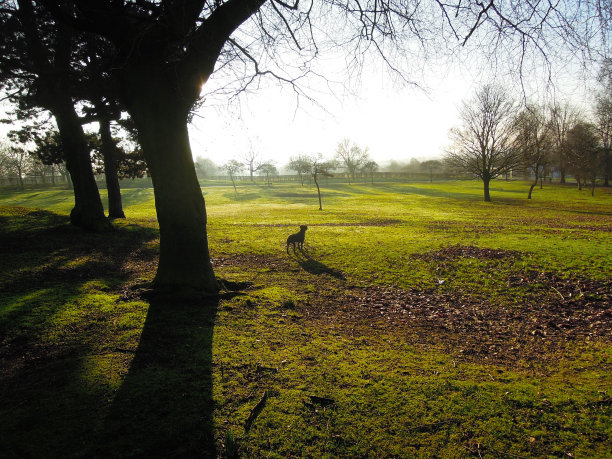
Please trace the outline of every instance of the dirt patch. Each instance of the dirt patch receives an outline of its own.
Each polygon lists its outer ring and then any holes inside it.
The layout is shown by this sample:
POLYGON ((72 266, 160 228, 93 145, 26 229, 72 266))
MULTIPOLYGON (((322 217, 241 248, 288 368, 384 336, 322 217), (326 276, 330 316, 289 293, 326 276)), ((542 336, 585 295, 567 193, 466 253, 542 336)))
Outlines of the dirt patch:
POLYGON ((427 261, 453 261, 462 258, 473 258, 487 260, 514 259, 519 258, 523 252, 499 249, 483 248, 472 246, 454 245, 432 252, 410 255, 414 259, 419 259, 427 261))
MULTIPOLYGON (((405 290, 389 287, 354 288, 350 292, 342 293, 321 294, 308 307, 308 313, 312 318, 334 323, 353 332, 360 329, 366 334, 368 329, 379 329, 406 334, 415 344, 432 345, 441 345, 453 353, 468 358, 505 362, 532 361, 550 358, 550 352, 573 340, 610 339, 612 335, 612 283, 586 280, 562 281, 552 276, 541 276, 549 281, 548 287, 554 289, 555 297, 548 297, 546 301, 532 302, 519 306, 500 306, 479 298, 453 293, 444 293, 433 290, 405 290)), ((539 282, 540 276, 531 277, 524 275, 524 282, 539 282)))
MULTIPOLYGON (((510 364, 550 360, 559 350, 575 341, 608 340, 612 337, 612 282, 582 278, 564 278, 552 273, 540 271, 517 271, 508 277, 508 288, 518 288, 525 292, 525 301, 517 304, 455 291, 448 292, 436 289, 403 289, 379 286, 364 287, 347 285, 344 276, 335 276, 319 268, 315 274, 330 274, 325 276, 316 276, 303 266, 301 270, 293 263, 293 259, 267 255, 240 254, 212 259, 214 266, 247 266, 253 269, 267 269, 271 271, 294 271, 296 276, 282 282, 288 282, 287 288, 300 290, 300 279, 307 279, 308 290, 303 292, 310 298, 298 306, 305 320, 344 331, 350 335, 371 336, 377 330, 405 336, 408 341, 418 346, 439 346, 456 355, 469 359, 510 364)), ((521 252, 458 245, 414 256, 421 259, 451 261, 467 257, 490 260, 515 259, 522 256, 521 252)), ((272 272, 267 281, 276 282, 280 280, 272 272)))

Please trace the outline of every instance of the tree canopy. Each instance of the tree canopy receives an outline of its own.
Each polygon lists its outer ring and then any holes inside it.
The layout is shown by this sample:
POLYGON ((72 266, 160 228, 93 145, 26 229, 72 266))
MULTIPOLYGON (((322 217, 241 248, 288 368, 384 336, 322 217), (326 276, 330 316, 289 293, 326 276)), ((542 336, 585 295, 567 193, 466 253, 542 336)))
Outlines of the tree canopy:
POLYGON ((472 174, 482 180, 484 187, 484 201, 490 201, 489 184, 491 180, 502 175, 518 165, 520 161, 520 157, 514 143, 514 118, 517 110, 514 103, 505 90, 498 86, 487 85, 477 91, 473 98, 463 103, 460 110, 461 127, 453 129, 451 133, 453 145, 446 158, 449 164, 472 174))

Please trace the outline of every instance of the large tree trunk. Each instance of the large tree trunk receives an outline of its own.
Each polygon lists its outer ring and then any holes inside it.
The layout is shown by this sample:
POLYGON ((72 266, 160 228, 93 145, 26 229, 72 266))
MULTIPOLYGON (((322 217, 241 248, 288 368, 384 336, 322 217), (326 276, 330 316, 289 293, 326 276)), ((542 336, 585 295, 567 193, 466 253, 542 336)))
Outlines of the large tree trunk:
POLYGON ((603 154, 603 165, 604 171, 603 179, 604 181, 603 186, 608 187, 610 186, 609 181, 610 172, 612 159, 611 157, 610 148, 605 148, 603 154))
POLYGON ((490 185, 490 179, 488 178, 483 178, 484 194, 484 201, 486 202, 490 202, 491 200, 489 187, 490 185))
POLYGON ((75 205, 70 214, 71 224, 93 231, 103 231, 111 228, 110 222, 105 217, 104 210, 93 173, 88 147, 86 143, 83 130, 71 100, 61 100, 57 99, 49 108, 55 117, 60 135, 66 164, 74 190, 75 200, 75 205))
POLYGON ((116 147, 112 138, 110 123, 109 119, 102 117, 99 121, 100 127, 99 131, 101 140, 101 151, 103 156, 104 164, 105 177, 107 189, 109 210, 109 218, 126 218, 122 206, 122 202, 121 193, 118 176, 118 171, 116 153, 116 147))
POLYGON ((197 178, 188 138, 187 121, 188 109, 181 109, 171 88, 156 87, 150 97, 140 97, 131 101, 131 112, 137 127, 140 140, 153 182, 156 209, 160 232, 160 253, 158 269, 154 281, 155 289, 177 291, 187 293, 192 290, 208 293, 216 293, 218 289, 209 254, 207 234, 207 218, 204 199, 197 178))

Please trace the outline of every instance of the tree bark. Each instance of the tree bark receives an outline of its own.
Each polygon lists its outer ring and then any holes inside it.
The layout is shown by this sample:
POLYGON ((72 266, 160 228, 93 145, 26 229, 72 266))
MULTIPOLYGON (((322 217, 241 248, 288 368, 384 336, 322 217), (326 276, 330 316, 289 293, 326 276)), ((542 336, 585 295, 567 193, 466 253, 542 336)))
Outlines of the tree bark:
POLYGON ((536 172, 535 181, 531 184, 528 195, 528 199, 531 199, 532 197, 532 192, 536 185, 537 185, 538 181, 538 176, 536 172))
POLYGON ((109 118, 101 117, 99 121, 100 127, 99 131, 101 140, 101 150, 104 162, 104 168, 107 191, 109 211, 109 218, 113 219, 118 218, 126 218, 122 206, 122 200, 118 174, 118 168, 116 154, 116 147, 112 138, 110 123, 109 118))
MULTIPOLYGON (((74 190, 74 186, 69 172, 67 172, 64 176, 66 187, 69 190, 74 190)), ((67 170, 67 165, 66 167, 66 172, 67 170)))
POLYGON ((483 178, 484 194, 484 201, 486 202, 490 202, 491 200, 489 186, 490 188, 490 179, 488 178, 483 178))
POLYGON ((313 178, 317 188, 319 204, 319 210, 322 211, 322 203, 320 189, 316 175, 314 175, 313 178))
MULTIPOLYGON (((163 84, 154 86, 150 95, 131 100, 131 112, 138 130, 140 140, 153 182, 156 209, 160 233, 160 254, 158 267, 154 282, 155 288, 164 291, 177 291, 188 294, 190 290, 213 294, 218 291, 218 284, 215 277, 210 258, 207 235, 207 218, 204 198, 199 185, 189 143, 187 124, 188 108, 181 107, 180 100, 163 84)), ((143 86, 153 81, 140 80, 143 86)))
POLYGON ((59 100, 64 97, 56 97, 52 104, 48 107, 56 119, 64 153, 66 165, 74 189, 75 205, 70 214, 71 224, 92 231, 103 231, 111 228, 110 222, 106 219, 98 188, 93 173, 89 151, 85 139, 83 130, 71 100, 59 100))

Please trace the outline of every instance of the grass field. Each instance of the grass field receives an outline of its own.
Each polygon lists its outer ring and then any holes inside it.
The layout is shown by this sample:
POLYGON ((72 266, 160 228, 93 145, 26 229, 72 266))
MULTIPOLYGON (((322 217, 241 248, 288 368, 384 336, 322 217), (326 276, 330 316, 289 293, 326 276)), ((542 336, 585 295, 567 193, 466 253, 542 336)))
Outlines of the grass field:
POLYGON ((0 191, 0 456, 5 457, 562 457, 611 457, 612 191, 598 188, 594 196, 571 187, 545 186, 528 201, 526 183, 498 181, 491 185, 492 203, 483 203, 481 183, 467 182, 344 184, 323 185, 323 211, 319 211, 315 188, 291 184, 226 186, 204 187, 209 219, 209 240, 215 271, 227 288, 218 299, 175 301, 150 295, 149 284, 155 274, 158 240, 152 189, 124 189, 126 221, 115 221, 116 230, 105 234, 84 233, 67 225, 73 196, 66 190, 0 191), (285 239, 302 224, 308 224, 304 252, 285 252, 285 239))

